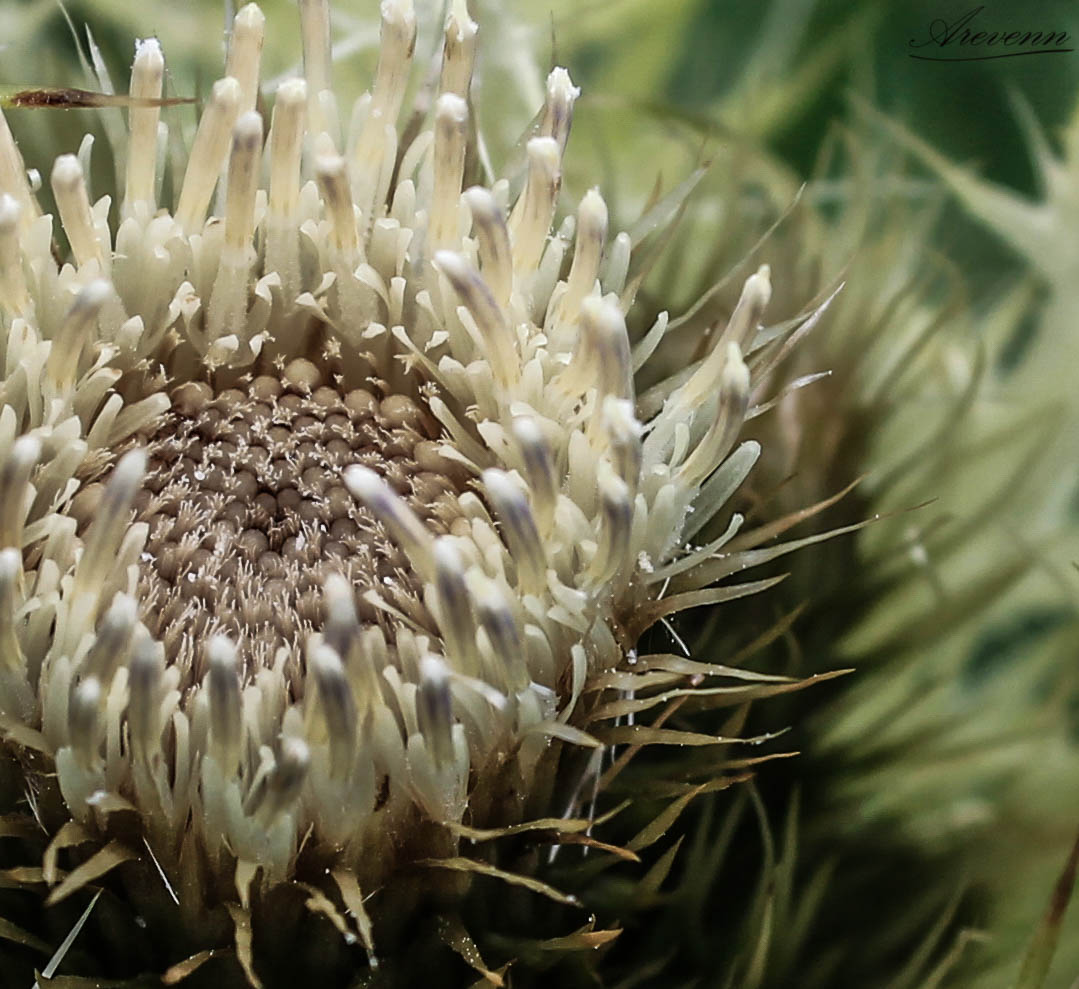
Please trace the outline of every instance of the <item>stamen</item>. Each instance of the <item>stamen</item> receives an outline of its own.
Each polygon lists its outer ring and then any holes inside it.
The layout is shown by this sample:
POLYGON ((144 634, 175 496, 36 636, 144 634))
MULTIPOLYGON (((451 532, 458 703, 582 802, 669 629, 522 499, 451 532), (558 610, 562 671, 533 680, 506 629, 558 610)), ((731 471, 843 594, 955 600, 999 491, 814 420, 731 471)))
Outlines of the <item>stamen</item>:
POLYGON ((158 40, 151 38, 137 42, 130 86, 130 95, 142 104, 130 108, 128 112, 130 138, 129 138, 124 208, 126 214, 130 214, 137 203, 147 203, 152 213, 155 202, 154 195, 160 109, 156 102, 147 106, 147 101, 157 101, 161 97, 164 68, 164 58, 158 40))
MULTIPOLYGON (((741 295, 727 326, 711 351, 687 382, 672 395, 662 413, 664 419, 671 423, 683 420, 696 409, 710 403, 716 383, 721 377, 729 355, 729 344, 735 343, 741 352, 747 348, 770 298, 771 290, 768 265, 764 265, 745 282, 741 295)), ((651 436, 649 446, 655 447, 658 435, 655 439, 651 436)))
POLYGON ((317 686, 317 695, 326 722, 330 761, 330 776, 336 779, 346 779, 350 773, 356 749, 358 719, 355 701, 339 655, 324 643, 316 639, 308 642, 308 656, 309 666, 317 686))
POLYGON ((732 342, 727 345, 727 357, 720 381, 720 395, 716 417, 704 437, 679 470, 678 477, 681 484, 687 488, 695 486, 714 470, 731 449, 742 427, 748 403, 750 384, 749 371, 742 359, 738 345, 732 342))
POLYGON ((444 43, 440 85, 440 93, 452 93, 467 99, 474 65, 477 25, 469 16, 466 0, 453 0, 445 24, 444 43))
POLYGON ((479 253, 482 275, 496 302, 502 308, 508 306, 513 285, 513 263, 508 230, 502 211, 492 193, 485 188, 476 186, 469 189, 462 195, 473 217, 473 228, 479 242, 479 253))
POLYGON ((446 643, 448 656, 455 660, 459 669, 467 675, 474 676, 478 674, 478 660, 476 648, 476 629, 472 619, 472 611, 464 574, 464 565, 460 554, 456 548, 452 537, 441 537, 434 542, 434 557, 439 615, 439 626, 446 643))
POLYGON ((27 505, 28 487, 31 473, 41 456, 41 443, 35 436, 25 435, 15 440, 8 455, 0 466, 0 546, 20 548, 27 505))
POLYGON ((109 685, 116 670, 124 663, 137 620, 137 604, 129 594, 117 593, 103 618, 95 640, 84 660, 82 668, 86 676, 96 677, 104 684, 109 685))
POLYGON ((432 582, 435 578, 433 562, 433 541, 429 532, 404 503, 377 474, 365 467, 354 465, 345 470, 344 479, 347 488, 385 527, 392 537, 413 560, 416 570, 432 582))
POLYGON ((416 696, 416 711, 419 730, 433 756, 436 766, 443 767, 452 765, 454 758, 452 734, 453 722, 452 702, 449 684, 449 671, 443 660, 433 654, 426 654, 420 662, 420 681, 416 696))
POLYGON ((103 693, 101 684, 96 677, 89 677, 81 681, 73 690, 68 707, 68 729, 70 744, 80 762, 86 767, 90 767, 97 760, 100 743, 99 726, 99 714, 103 699, 103 693))
POLYGON ((608 249, 605 269, 601 274, 601 282, 604 293, 612 293, 620 296, 624 288, 632 253, 632 239, 628 233, 621 231, 614 239, 608 249))
POLYGON ((315 99, 319 93, 332 88, 331 75, 332 59, 329 0, 300 0, 300 10, 304 76, 307 89, 315 99))
POLYGON ((530 679, 525 659, 525 652, 519 623, 497 583, 477 573, 470 583, 478 620, 485 633, 496 663, 494 670, 488 670, 489 674, 498 674, 498 678, 510 691, 519 691, 528 686, 530 679))
POLYGON ((270 137, 270 175, 268 208, 271 216, 289 222, 294 220, 299 196, 305 109, 308 86, 302 79, 284 81, 277 91, 273 109, 270 137))
POLYGON ((506 472, 496 469, 488 469, 483 472, 483 482, 488 496, 502 524, 502 530, 517 568, 520 582, 527 591, 534 593, 546 584, 546 554, 538 530, 535 518, 524 494, 506 472))
POLYGON ((361 259, 359 239, 345 160, 339 155, 320 157, 316 163, 315 171, 332 229, 333 243, 349 273, 361 259))
POLYGON ((130 510, 146 467, 146 453, 139 448, 128 452, 120 459, 107 484, 97 513, 86 535, 84 551, 75 571, 75 596, 90 589, 95 594, 99 593, 113 565, 128 526, 130 510))
POLYGON ((0 551, 0 689, 0 712, 24 721, 30 721, 34 716, 37 700, 28 680, 26 658, 17 636, 15 616, 18 603, 18 591, 22 576, 22 557, 19 551, 10 547, 0 551))
POLYGON ((236 14, 232 27, 225 73, 238 81, 241 93, 239 108, 242 113, 253 111, 256 107, 258 95, 258 82, 265 27, 265 17, 256 3, 248 3, 236 14))
POLYGON ((434 172, 434 189, 431 210, 430 236, 432 247, 435 251, 458 244, 459 204, 464 167, 467 136, 468 112, 466 101, 456 95, 448 93, 438 99, 435 115, 434 172))
POLYGON ((594 578, 601 582, 611 580, 625 565, 628 559, 633 515, 633 507, 629 486, 604 462, 597 476, 601 508, 601 542, 592 567, 594 578))
POLYGON ((299 199, 305 116, 308 87, 303 80, 295 79, 284 82, 278 89, 273 108, 270 136, 270 175, 266 232, 266 253, 265 270, 279 272, 285 299, 291 302, 297 294, 301 279, 297 225, 297 208, 299 199))
POLYGON ((23 663, 14 626, 14 616, 18 586, 22 573, 22 554, 12 546, 0 551, 0 643, 4 647, 0 652, 0 664, 12 670, 21 670, 23 663))
POLYGON ((610 395, 625 399, 632 398, 633 392, 631 354, 624 314, 616 304, 600 298, 589 298, 583 302, 581 308, 582 348, 588 356, 593 378, 603 396, 610 395))
POLYGON ((254 111, 242 114, 237 121, 233 131, 231 156, 229 161, 226 199, 225 246, 248 262, 254 231, 254 212, 263 136, 262 117, 254 111))
POLYGON ((535 137, 526 144, 529 166, 525 187, 511 214, 508 225, 513 248, 514 270, 520 274, 537 268, 551 226, 561 182, 561 160, 558 142, 552 137, 535 137))
POLYGON ((372 94, 372 117, 377 113, 385 123, 394 124, 398 117, 409 75, 416 34, 416 21, 412 0, 383 0, 381 7, 381 43, 375 83, 372 94))
POLYGON ((564 153, 569 134, 572 118, 573 105, 580 94, 580 89, 574 86, 566 69, 556 66, 547 77, 547 93, 543 116, 540 126, 540 135, 554 138, 557 142, 560 154, 564 153))
POLYGON ((130 697, 128 707, 128 725, 133 748, 146 760, 157 752, 160 744, 161 724, 160 689, 164 671, 164 660, 161 648, 149 635, 144 633, 136 638, 128 674, 128 684, 130 697))
POLYGON ((558 494, 558 484, 551 447, 539 426, 533 418, 526 416, 518 416, 513 419, 512 431, 521 452, 525 473, 539 529, 544 535, 549 533, 553 522, 558 494))
POLYGON ((56 159, 51 177, 51 184, 63 227, 68 239, 77 264, 81 267, 91 261, 102 264, 103 258, 100 244, 95 233, 88 195, 81 166, 74 155, 61 155, 56 159))
POLYGON ((13 196, 3 193, 0 197, 0 303, 12 314, 26 317, 30 304, 22 262, 18 231, 23 210, 13 196))
POLYGON ((227 777, 236 772, 240 760, 242 736, 242 711, 240 679, 235 646, 226 636, 215 635, 207 645, 208 670, 206 684, 209 700, 210 751, 227 777))
POLYGON ((4 115, 0 110, 0 192, 14 199, 21 211, 17 215, 22 231, 26 229, 41 212, 28 180, 26 168, 22 156, 6 122, 4 115))
POLYGON ((360 628, 356 613, 353 591, 347 579, 339 574, 330 574, 325 581, 324 594, 326 617, 322 631, 324 640, 333 651, 344 660, 348 661, 354 643, 360 632, 360 628))
POLYGON ((563 319, 572 320, 576 317, 582 300, 592 291, 598 277, 608 229, 608 212, 604 200, 596 189, 588 191, 582 199, 578 209, 575 248, 561 313, 563 319))
POLYGON ((507 319, 484 280, 472 264, 460 255, 449 251, 438 251, 434 258, 435 268, 447 277, 465 307, 471 315, 480 334, 488 349, 487 357, 497 381, 504 387, 510 387, 519 377, 519 365, 514 342, 507 319))
POLYGON ((326 617, 322 629, 323 641, 342 659, 358 711, 358 717, 362 719, 382 695, 376 671, 375 651, 370 644, 372 635, 380 636, 379 628, 370 626, 361 631, 355 605, 355 591, 349 580, 340 574, 329 574, 324 583, 324 600, 326 617))
POLYGON ((80 370, 79 361, 85 346, 92 341, 95 335, 91 330, 105 304, 114 294, 109 282, 100 279, 91 282, 80 291, 68 312, 56 337, 52 342, 46 364, 46 373, 57 394, 67 397, 72 390, 80 370))
MULTIPOLYGON (((377 70, 366 119, 356 143, 352 159, 354 175, 368 177, 382 163, 388 132, 396 136, 395 128, 408 80, 416 33, 416 20, 411 0, 383 0, 381 7, 381 43, 377 70)), ((370 203, 366 191, 357 188, 365 194, 358 201, 365 215, 365 221, 369 221, 370 203)))
POLYGON ((300 798, 310 765, 310 749, 303 739, 293 736, 284 736, 281 741, 274 768, 267 781, 265 798, 260 810, 263 815, 270 818, 291 806, 300 798))
POLYGON ((602 412, 610 447, 611 458, 615 471, 627 486, 631 499, 635 497, 638 488, 642 466, 641 425, 634 412, 632 401, 609 396, 603 402, 602 412))
MULTIPOLYGON (((770 269, 769 265, 762 265, 757 272, 747 279, 736 307, 727 326, 722 335, 719 343, 734 343, 745 352, 752 342, 752 335, 756 330, 764 311, 771 297, 770 269)), ((713 353, 719 349, 718 344, 713 353)))
POLYGON ((248 308, 248 286, 254 254, 253 240, 255 224, 254 215, 262 146, 262 117, 252 110, 239 117, 234 128, 227 178, 224 244, 220 265, 211 294, 207 319, 207 330, 210 341, 216 341, 227 335, 234 335, 239 340, 247 341, 246 315, 248 308))
POLYGON ((240 83, 234 77, 225 77, 214 84, 210 100, 202 115, 191 150, 175 215, 182 229, 189 234, 201 227, 229 148, 230 139, 242 98, 240 83))

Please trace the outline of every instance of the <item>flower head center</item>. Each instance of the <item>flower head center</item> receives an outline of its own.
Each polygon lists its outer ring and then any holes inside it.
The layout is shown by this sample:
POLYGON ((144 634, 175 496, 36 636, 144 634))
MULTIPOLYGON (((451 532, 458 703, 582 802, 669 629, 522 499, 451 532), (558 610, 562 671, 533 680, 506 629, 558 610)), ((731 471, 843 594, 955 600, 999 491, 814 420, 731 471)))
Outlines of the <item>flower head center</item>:
POLYGON ((307 360, 295 360, 281 376, 261 375, 217 392, 206 382, 187 382, 173 391, 173 408, 151 438, 144 487, 136 502, 137 518, 149 526, 140 579, 146 622, 155 636, 176 640, 221 631, 237 639, 268 663, 277 648, 320 626, 322 587, 329 573, 343 573, 355 589, 360 615, 375 621, 377 612, 363 597, 371 589, 419 599, 423 586, 406 557, 346 489, 341 476, 348 466, 360 463, 381 475, 435 533, 446 531, 451 496, 457 493, 447 475, 430 470, 440 462, 431 415, 408 396, 395 395, 380 401, 364 388, 348 390, 324 384, 319 370, 307 360))

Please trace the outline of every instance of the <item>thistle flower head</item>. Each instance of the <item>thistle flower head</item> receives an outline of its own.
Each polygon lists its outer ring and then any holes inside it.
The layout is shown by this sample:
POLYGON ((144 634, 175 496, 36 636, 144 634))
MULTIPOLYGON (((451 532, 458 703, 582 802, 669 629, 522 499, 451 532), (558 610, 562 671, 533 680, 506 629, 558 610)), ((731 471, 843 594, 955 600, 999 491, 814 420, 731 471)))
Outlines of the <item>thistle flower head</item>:
POLYGON ((218 943, 190 921, 206 908, 227 908, 250 980, 252 907, 282 883, 320 889, 344 905, 334 923, 375 953, 365 895, 391 886, 404 865, 458 868, 462 827, 503 827, 547 812, 562 745, 590 745, 607 675, 648 675, 633 651, 643 630, 677 610, 746 595, 769 582, 700 589, 764 558, 720 550, 739 528, 739 516, 709 545, 688 546, 739 486, 760 450, 738 437, 774 335, 757 336, 771 290, 767 266, 749 277, 733 314, 698 361, 652 390, 648 410, 637 404, 633 378, 663 337, 667 313, 635 344, 625 322, 636 288, 633 239, 613 231, 599 191, 563 205, 559 186, 577 91, 563 68, 553 70, 521 175, 493 178, 478 151, 469 93, 478 33, 462 2, 450 6, 440 64, 413 93, 416 18, 409 0, 382 3, 382 48, 372 87, 352 105, 332 87, 326 0, 300 3, 304 75, 261 95, 258 65, 266 19, 253 3, 236 14, 224 77, 213 86, 182 164, 169 163, 173 198, 162 195, 165 55, 154 38, 136 45, 122 189, 93 201, 88 188, 90 141, 51 168, 55 215, 42 209, 8 128, 0 121, 0 304, 5 375, 0 396, 0 725, 7 747, 24 754, 26 787, 45 793, 52 855, 78 841, 100 849, 52 890, 56 902, 122 862, 156 874, 189 923, 175 941, 193 951, 218 943))

